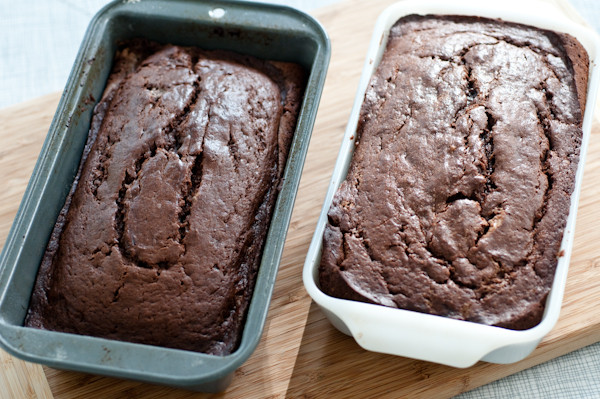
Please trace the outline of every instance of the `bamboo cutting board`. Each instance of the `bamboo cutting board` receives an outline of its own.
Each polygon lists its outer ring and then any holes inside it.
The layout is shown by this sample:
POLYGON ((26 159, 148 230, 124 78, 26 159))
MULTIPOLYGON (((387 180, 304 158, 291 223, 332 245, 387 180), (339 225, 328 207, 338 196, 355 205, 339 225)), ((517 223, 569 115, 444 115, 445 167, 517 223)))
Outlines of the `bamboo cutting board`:
MULTIPOLYGON (((314 12, 331 36, 332 52, 330 68, 300 186, 269 314, 261 342, 252 357, 237 371, 232 384, 225 393, 216 395, 200 394, 164 387, 53 369, 21 361, 0 350, 0 394, 7 398, 37 397, 42 398, 210 398, 318 398, 449 397, 543 362, 600 340, 600 245, 600 230, 596 225, 600 211, 600 111, 596 110, 579 209, 574 247, 563 307, 559 323, 530 357, 513 365, 478 364, 468 369, 459 369, 364 351, 354 341, 335 330, 305 292, 300 278, 304 259, 322 203, 354 96, 371 32, 377 15, 394 0, 359 1, 353 0, 314 12)), ((0 111, 0 182, 3 188, 0 193, 0 244, 5 240, 59 99, 56 93, 0 111)), ((551 0, 563 6, 562 0, 551 0)))

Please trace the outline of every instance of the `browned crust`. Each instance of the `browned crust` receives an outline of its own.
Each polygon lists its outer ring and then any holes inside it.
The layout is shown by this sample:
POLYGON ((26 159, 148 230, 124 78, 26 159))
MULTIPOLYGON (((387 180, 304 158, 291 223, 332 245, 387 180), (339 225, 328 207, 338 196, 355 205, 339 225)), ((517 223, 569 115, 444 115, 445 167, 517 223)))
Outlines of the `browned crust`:
MULTIPOLYGON (((305 80, 304 70, 297 64, 268 61, 224 51, 210 51, 135 40, 127 43, 118 53, 102 99, 95 109, 88 140, 74 184, 57 221, 41 264, 25 322, 26 326, 217 354, 231 353, 239 344, 246 312, 253 290, 263 246, 268 229, 304 92, 305 80), (236 64, 236 68, 229 75, 241 77, 250 70, 266 76, 272 96, 273 123, 263 129, 271 129, 266 143, 251 144, 245 155, 257 147, 265 154, 262 181, 253 174, 253 167, 236 167, 237 177, 261 186, 247 195, 254 202, 246 206, 250 228, 240 232, 230 222, 224 229, 207 227, 207 236, 215 232, 217 244, 223 243, 221 236, 239 234, 235 255, 216 264, 205 265, 193 257, 210 249, 204 246, 201 251, 191 249, 188 258, 182 255, 167 268, 158 261, 141 261, 129 252, 116 231, 119 227, 118 216, 93 215, 85 222, 69 216, 72 209, 76 216, 81 205, 115 203, 100 197, 92 199, 88 186, 94 183, 93 176, 85 171, 104 169, 96 160, 109 139, 113 101, 127 99, 134 102, 142 97, 138 95, 119 95, 127 79, 139 73, 140 65, 149 62, 147 58, 156 56, 159 49, 211 61, 222 61, 221 68, 236 64), (209 279, 204 271, 212 268, 215 276, 217 265, 225 269, 222 284, 215 284, 209 295, 203 295, 209 279), (114 239, 106 241, 86 234, 77 234, 78 228, 83 232, 91 223, 95 226, 104 225, 114 239), (102 275, 102 281, 94 280, 91 285, 77 276, 102 275), (91 260, 81 253, 89 252, 98 244, 110 251, 93 252, 91 260), (120 283, 110 304, 106 287, 120 283), (122 262, 112 261, 108 268, 103 262, 112 255, 117 253, 122 262), (74 235, 83 244, 65 255, 66 248, 72 248, 74 235), (215 319, 210 312, 216 313, 212 300, 224 309, 215 319), (156 311, 145 311, 144 321, 138 315, 151 306, 160 306, 156 311), (124 316, 131 308, 138 311, 137 318, 124 316), (186 274, 188 266, 198 277, 186 274), (120 281, 119 276, 118 267, 125 267, 120 281), (160 301, 154 301, 148 294, 160 296, 160 301), (70 275, 74 269, 75 278, 62 276, 70 275), (66 291, 70 302, 64 301, 66 291)), ((157 139, 171 135, 181 141, 177 150, 174 144, 156 144, 155 155, 142 151, 143 146, 119 129, 113 129, 115 136, 130 146, 123 153, 135 159, 153 158, 160 152, 178 156, 177 151, 185 152, 176 165, 186 165, 191 175, 180 180, 180 188, 188 188, 202 176, 202 167, 196 168, 190 160, 194 155, 198 164, 202 165, 202 154, 196 155, 183 140, 199 141, 191 138, 193 128, 184 124, 195 106, 217 89, 202 96, 198 87, 186 81, 185 85, 192 86, 196 96, 178 97, 172 102, 186 98, 187 106, 180 104, 177 113, 169 113, 171 126, 164 129, 154 129, 157 139), (141 158, 136 155, 134 151, 141 151, 141 158)), ((131 188, 134 182, 125 178, 116 203, 132 201, 131 188)), ((169 63, 169 68, 149 83, 170 83, 169 73, 178 69, 169 63)), ((197 199, 185 197, 179 200, 180 214, 197 199)), ((255 121, 263 117, 257 106, 248 111, 248 120, 255 121)), ((188 217, 179 219, 179 235, 182 229, 190 230, 191 210, 188 217)), ((143 165, 150 164, 145 159, 133 174, 139 180, 143 178, 143 165)), ((248 128, 248 135, 259 141, 260 126, 256 129, 248 128)), ((228 200, 217 193, 214 201, 197 202, 201 205, 228 200)), ((133 113, 126 113, 125 119, 140 123, 140 118, 133 113)), ((185 245, 199 247, 200 238, 192 237, 185 245)), ((215 155, 218 151, 212 150, 212 166, 224 157, 215 155)), ((164 168, 147 174, 162 173, 166 182, 170 178, 164 168)), ((214 221, 212 217, 193 220, 208 225, 214 221)), ((230 138, 229 148, 237 154, 237 143, 230 138)), ((160 242, 151 247, 160 251, 160 242)), ((251 84, 242 79, 241 86, 251 84)))
MULTIPOLYGON (((571 95, 570 123, 574 129, 571 136, 571 146, 567 143, 554 149, 567 159, 568 165, 555 168, 554 172, 561 170, 560 181, 554 180, 555 193, 561 192, 552 199, 552 204, 546 205, 554 212, 541 223, 537 239, 544 249, 539 253, 539 259, 533 262, 535 273, 534 280, 538 280, 541 284, 528 285, 527 280, 522 281, 518 279, 511 283, 526 300, 527 305, 521 305, 523 312, 510 316, 503 320, 494 322, 497 326, 519 330, 529 328, 539 323, 544 311, 544 305, 552 280, 570 201, 569 194, 573 191, 575 172, 577 168, 579 148, 581 141, 581 126, 586 102, 589 67, 589 58, 584 48, 576 39, 569 35, 550 31, 538 30, 543 40, 550 40, 553 48, 548 55, 562 58, 563 64, 572 74, 572 83, 568 82, 569 78, 568 72, 560 76, 565 78, 564 83, 570 85, 571 95)), ((376 281, 382 276, 375 273, 352 274, 352 286, 342 274, 348 274, 348 269, 359 270, 364 263, 369 267, 377 268, 379 259, 375 259, 370 252, 370 245, 365 244, 366 253, 371 259, 366 259, 365 251, 356 252, 344 237, 340 225, 352 236, 354 211, 344 212, 345 202, 350 198, 357 198, 359 194, 348 192, 355 187, 350 183, 341 186, 336 195, 329 213, 330 222, 326 225, 323 240, 323 253, 319 270, 319 283, 323 292, 336 297, 367 302, 374 302, 369 296, 373 295, 377 303, 385 305, 390 296, 425 296, 435 308, 438 304, 433 302, 443 297, 429 296, 430 292, 405 292, 403 287, 395 286, 401 295, 377 292, 379 288, 386 286, 389 282, 376 281), (364 275, 365 280, 369 279, 372 291, 366 292, 361 281, 364 275), (361 286, 358 290, 353 286, 361 286)), ((442 19, 459 21, 472 20, 496 24, 501 28, 506 26, 509 30, 523 25, 488 19, 451 16, 442 19)), ((430 313, 422 303, 401 299, 409 304, 409 308, 392 303, 387 306, 398 307, 430 313)), ((371 114, 372 109, 363 110, 357 131, 360 135, 366 119, 374 118, 371 114)), ((501 306, 510 308, 514 302, 510 292, 508 297, 496 296, 495 302, 508 301, 501 306)), ((515 45, 525 47, 530 46, 529 38, 522 39, 515 45)), ((348 175, 353 174, 357 164, 353 158, 348 175)), ((433 314, 442 314, 440 310, 444 306, 439 306, 433 314)), ((547 101, 552 99, 553 94, 547 93, 547 101)), ((433 22, 422 30, 432 29, 433 22)), ((373 240, 371 244, 378 245, 380 240, 373 240)), ((368 240, 363 236, 358 236, 358 240, 368 240)), ((555 136, 561 143, 564 137, 555 136)), ((460 316, 448 314, 449 317, 460 318, 460 316)), ((386 210, 382 210, 382 215, 387 215, 386 210)), ((484 322, 476 319, 468 319, 472 321, 484 322)), ((365 176, 365 181, 373 179, 365 176)), ((353 204, 347 209, 355 209, 353 204)), ((542 128, 549 127, 542 123, 542 128)), ((455 298, 458 303, 462 299, 455 298)), ((420 19, 421 15, 413 18, 420 19)), ((404 20, 411 20, 410 16, 404 20)), ((397 258, 397 262, 403 261, 397 258)))
POLYGON ((567 56, 570 60, 574 75, 575 84, 582 114, 582 119, 585 112, 588 85, 589 69, 589 57, 587 52, 581 43, 572 36, 566 33, 559 33, 558 35, 561 40, 567 56))

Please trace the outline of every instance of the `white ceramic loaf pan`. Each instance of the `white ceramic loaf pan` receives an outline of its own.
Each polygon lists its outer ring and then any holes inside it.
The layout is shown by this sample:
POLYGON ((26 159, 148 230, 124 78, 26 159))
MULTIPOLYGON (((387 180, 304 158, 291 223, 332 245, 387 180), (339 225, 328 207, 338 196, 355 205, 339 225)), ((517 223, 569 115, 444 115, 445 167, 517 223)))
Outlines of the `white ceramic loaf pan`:
POLYGON ((480 360, 496 363, 510 363, 518 361, 529 355, 543 338, 554 326, 559 316, 566 280, 574 233, 576 215, 584 164, 599 80, 597 61, 600 50, 599 38, 595 33, 546 2, 505 1, 497 3, 460 0, 451 2, 418 0, 407 0, 395 4, 386 9, 377 20, 352 110, 337 161, 305 263, 303 273, 304 284, 310 296, 318 304, 334 326, 344 333, 353 336, 359 345, 368 350, 434 362, 457 367, 468 367, 480 360), (473 15, 506 20, 561 32, 566 32, 576 37, 586 49, 590 57, 590 75, 583 126, 583 140, 575 187, 571 200, 571 206, 561 246, 564 255, 559 258, 553 285, 547 300, 545 313, 540 324, 527 330, 517 331, 431 315, 331 297, 323 293, 318 286, 318 268, 321 256, 323 234, 333 196, 346 175, 353 152, 355 133, 360 110, 368 83, 378 64, 387 42, 389 29, 400 18, 410 14, 440 14, 473 15))

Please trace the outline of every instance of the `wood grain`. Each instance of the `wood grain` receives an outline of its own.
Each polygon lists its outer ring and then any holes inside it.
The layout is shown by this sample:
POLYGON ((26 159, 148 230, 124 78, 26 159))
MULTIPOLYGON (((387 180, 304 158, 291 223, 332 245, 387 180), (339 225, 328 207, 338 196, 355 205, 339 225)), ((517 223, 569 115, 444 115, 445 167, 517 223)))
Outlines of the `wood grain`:
MULTIPOLYGON (((0 110, 0 183, 3 187, 0 191, 0 242, 3 246, 22 197, 56 108, 60 94, 54 93, 22 104, 0 110)), ((0 398, 53 398, 52 393, 46 377, 40 365, 26 362, 11 356, 0 349, 0 398)))
MULTIPOLYGON (((327 29, 332 41, 332 54, 329 72, 303 174, 264 334, 256 352, 236 373, 232 384, 225 393, 216 395, 200 394, 159 386, 52 369, 18 360, 1 351, 0 389, 3 397, 76 398, 244 398, 399 397, 449 397, 556 357, 600 340, 600 245, 600 230, 596 225, 600 210, 600 121, 595 118, 585 172, 576 230, 576 236, 562 313, 557 325, 530 357, 511 366, 480 363, 468 369, 459 369, 364 351, 354 341, 335 330, 305 292, 300 278, 304 259, 322 203, 354 96, 375 17, 393 0, 360 1, 352 0, 313 13, 327 29)), ((60 94, 52 94, 35 100, 0 111, 0 181, 4 187, 0 194, 0 243, 4 242, 58 101, 60 94)))

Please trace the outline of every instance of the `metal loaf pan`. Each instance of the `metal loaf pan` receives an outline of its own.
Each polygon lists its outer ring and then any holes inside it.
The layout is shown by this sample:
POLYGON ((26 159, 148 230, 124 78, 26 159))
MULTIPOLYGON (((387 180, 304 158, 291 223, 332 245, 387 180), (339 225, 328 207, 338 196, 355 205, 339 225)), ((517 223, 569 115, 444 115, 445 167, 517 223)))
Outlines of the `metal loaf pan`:
POLYGON ((330 56, 329 39, 320 24, 308 15, 288 7, 237 1, 145 0, 141 2, 115 1, 104 8, 94 17, 87 31, 30 181, 0 258, 0 345, 11 354, 26 360, 54 367, 211 392, 224 390, 231 381, 233 373, 253 352, 260 339, 267 314, 298 185, 313 126, 330 56), (88 132, 95 103, 101 96, 113 62, 117 41, 140 37, 166 43, 213 49, 230 50, 266 59, 300 63, 309 73, 303 102, 284 175, 284 180, 274 211, 240 345, 234 353, 226 356, 218 356, 22 327, 37 271, 52 229, 74 179, 88 132))
POLYGON ((575 221, 587 146, 589 139, 600 76, 598 61, 600 54, 600 40, 593 31, 570 19, 553 6, 545 2, 510 0, 500 3, 487 3, 464 0, 457 0, 450 3, 442 0, 407 0, 396 3, 382 12, 376 23, 352 111, 325 200, 306 259, 303 272, 304 285, 312 298, 321 308, 334 326, 348 335, 352 335, 359 345, 368 350, 413 358, 458 367, 468 367, 480 360, 496 363, 511 363, 521 360, 531 353, 542 339, 554 326, 559 316, 566 280, 574 233, 575 221), (335 192, 346 176, 355 144, 355 133, 363 100, 370 78, 375 71, 386 46, 390 28, 399 18, 411 14, 440 14, 480 16, 505 20, 571 34, 578 39, 588 52, 590 59, 590 73, 587 91, 587 100, 583 124, 583 138, 574 192, 571 197, 571 204, 561 246, 563 255, 559 258, 553 284, 547 300, 542 322, 527 330, 518 331, 399 309, 331 297, 322 292, 318 285, 318 268, 321 257, 323 235, 329 209, 335 192), (539 13, 540 8, 544 10, 543 15, 539 13))

